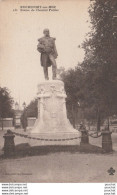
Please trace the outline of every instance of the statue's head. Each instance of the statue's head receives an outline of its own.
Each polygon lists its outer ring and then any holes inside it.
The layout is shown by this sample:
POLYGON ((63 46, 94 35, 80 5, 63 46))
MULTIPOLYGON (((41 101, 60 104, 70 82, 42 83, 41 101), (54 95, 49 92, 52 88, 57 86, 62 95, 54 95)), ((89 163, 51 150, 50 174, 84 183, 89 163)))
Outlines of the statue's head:
POLYGON ((45 29, 44 28, 43 33, 45 36, 49 36, 49 29, 45 29))

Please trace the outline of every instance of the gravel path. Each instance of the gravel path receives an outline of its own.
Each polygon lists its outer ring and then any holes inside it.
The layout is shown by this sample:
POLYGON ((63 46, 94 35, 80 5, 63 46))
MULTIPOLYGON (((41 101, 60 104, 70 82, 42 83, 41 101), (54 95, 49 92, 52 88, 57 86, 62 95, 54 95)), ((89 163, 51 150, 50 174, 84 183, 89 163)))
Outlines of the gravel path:
POLYGON ((107 155, 97 154, 99 155, 91 154, 83 154, 77 153, 73 154, 65 153, 59 153, 55 154, 51 154, 44 156, 39 156, 27 157, 19 159, 3 160, 0 161, 0 182, 117 182, 117 155, 116 153, 107 155), (113 167, 116 171, 114 176, 110 176, 107 171, 110 167, 113 167))
MULTIPOLYGON (((112 138, 113 140, 113 147, 115 151, 111 154, 94 154, 78 153, 80 152, 75 153, 71 153, 67 152, 65 153, 61 152, 52 154, 50 153, 47 155, 33 156, 15 159, 1 159, 0 162, 0 182, 117 182, 117 134, 113 134, 112 138), (107 171, 110 167, 114 168, 116 172, 113 176, 110 176, 107 171)), ((94 139, 90 138, 90 143, 101 147, 101 138, 97 139, 94 139)), ((25 140, 24 138, 20 139, 18 137, 14 139, 17 144, 24 142, 25 140)), ((3 145, 3 133, 1 133, 0 140, 0 146, 2 149, 3 145)))

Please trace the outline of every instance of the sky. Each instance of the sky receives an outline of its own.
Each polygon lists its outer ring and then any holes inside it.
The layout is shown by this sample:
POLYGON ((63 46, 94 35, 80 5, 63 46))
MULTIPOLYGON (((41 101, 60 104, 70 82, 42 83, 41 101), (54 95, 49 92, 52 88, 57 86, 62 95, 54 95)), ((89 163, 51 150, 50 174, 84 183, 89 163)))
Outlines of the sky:
MULTIPOLYGON (((37 50, 38 38, 43 37, 43 29, 49 28, 51 36, 56 38, 56 45, 58 53, 57 64, 58 68, 62 66, 66 69, 73 68, 80 62, 84 59, 84 51, 77 46, 82 43, 86 36, 86 33, 90 31, 89 25, 90 26, 89 22, 85 22, 89 19, 88 9, 89 5, 89 0, 69 0, 45 1, 37 0, 33 1, 29 0, 23 1, 13 1, 7 0, 0 3, 0 87, 6 87, 10 90, 11 94, 15 101, 20 102, 20 106, 25 101, 27 105, 36 97, 37 93, 37 87, 38 83, 44 80, 43 70, 40 64, 40 54, 37 50), (20 11, 20 6, 55 6, 60 11, 20 11), (17 9, 17 12, 12 10, 17 9)), ((49 68, 49 72, 51 76, 51 68, 49 68)))

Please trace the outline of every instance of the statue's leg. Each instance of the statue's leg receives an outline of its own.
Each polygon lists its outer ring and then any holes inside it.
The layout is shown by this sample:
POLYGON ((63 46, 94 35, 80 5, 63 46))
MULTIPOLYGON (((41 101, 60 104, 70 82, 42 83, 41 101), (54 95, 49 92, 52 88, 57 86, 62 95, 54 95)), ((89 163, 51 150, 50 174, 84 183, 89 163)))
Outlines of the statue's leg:
POLYGON ((45 79, 48 80, 49 80, 48 73, 48 67, 47 66, 43 66, 44 74, 45 79))
POLYGON ((48 56, 46 55, 44 55, 43 60, 43 64, 44 76, 46 80, 49 80, 48 73, 48 64, 47 66, 48 56))
POLYGON ((54 56, 50 54, 49 57, 50 60, 52 64, 52 70, 53 76, 53 80, 57 79, 56 78, 57 66, 54 56))

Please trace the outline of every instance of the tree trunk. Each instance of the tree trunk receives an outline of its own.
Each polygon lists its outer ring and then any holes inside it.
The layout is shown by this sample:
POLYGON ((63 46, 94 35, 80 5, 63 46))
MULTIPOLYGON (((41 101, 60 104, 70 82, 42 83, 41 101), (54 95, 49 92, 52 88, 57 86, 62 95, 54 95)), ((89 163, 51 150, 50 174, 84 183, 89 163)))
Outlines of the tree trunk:
POLYGON ((4 130, 3 123, 3 118, 1 118, 2 130, 4 130))
POLYGON ((108 119, 108 132, 110 129, 109 117, 108 117, 107 121, 108 119))
POLYGON ((100 115, 100 111, 98 109, 97 118, 97 132, 101 131, 100 130, 101 120, 100 115))
POLYGON ((75 129, 75 114, 74 111, 75 113, 74 109, 74 105, 72 103, 72 114, 73 126, 75 129))

